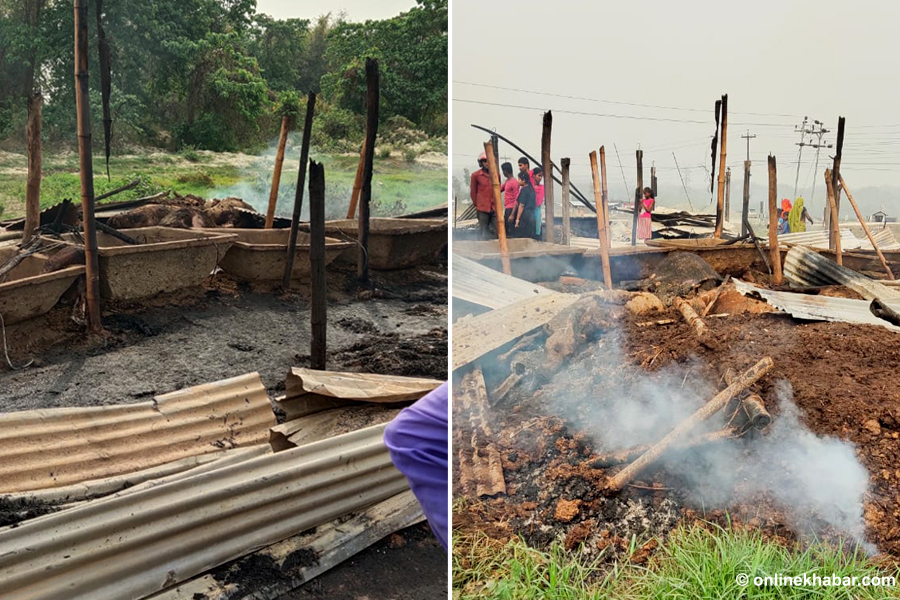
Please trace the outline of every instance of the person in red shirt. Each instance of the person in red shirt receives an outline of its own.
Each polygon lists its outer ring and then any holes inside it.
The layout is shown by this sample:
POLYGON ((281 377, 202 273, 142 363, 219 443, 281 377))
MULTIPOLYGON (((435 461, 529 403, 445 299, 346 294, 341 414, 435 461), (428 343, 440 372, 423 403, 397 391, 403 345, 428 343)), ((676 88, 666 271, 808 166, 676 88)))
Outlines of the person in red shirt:
POLYGON ((504 207, 505 209, 504 220, 511 224, 513 221, 513 212, 517 205, 516 201, 519 191, 519 185, 518 181, 513 175, 512 163, 504 162, 501 167, 503 174, 506 179, 501 187, 504 194, 504 207))
POLYGON ((493 204, 493 195, 486 155, 482 152, 478 159, 479 169, 471 174, 470 185, 470 197, 476 209, 481 240, 493 239, 496 223, 496 217, 493 204))

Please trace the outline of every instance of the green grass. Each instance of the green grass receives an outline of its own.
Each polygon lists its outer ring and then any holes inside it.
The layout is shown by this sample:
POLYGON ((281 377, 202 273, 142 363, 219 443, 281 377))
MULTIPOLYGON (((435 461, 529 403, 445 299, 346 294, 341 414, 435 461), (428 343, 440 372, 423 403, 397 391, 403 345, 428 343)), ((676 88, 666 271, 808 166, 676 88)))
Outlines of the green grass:
POLYGON ((900 597, 900 587, 844 587, 819 585, 773 586, 755 586, 753 577, 810 575, 848 577, 898 575, 884 571, 860 553, 852 554, 830 545, 816 544, 803 549, 785 546, 763 538, 758 532, 734 531, 711 525, 678 528, 662 545, 646 567, 631 565, 614 565, 601 575, 594 564, 586 564, 580 554, 564 552, 557 544, 544 552, 529 548, 520 539, 503 544, 478 535, 454 538, 453 555, 454 600, 521 600, 618 599, 657 599, 692 600, 696 599, 797 600, 869 600, 900 597), (741 572, 750 576, 750 585, 742 586, 736 581, 741 572))
MULTIPOLYGON (((272 159, 239 154, 224 154, 191 151, 177 155, 159 152, 113 157, 110 164, 111 181, 106 180, 103 156, 94 156, 95 194, 99 195, 137 179, 142 181, 138 187, 115 196, 107 201, 129 200, 171 189, 183 195, 191 194, 207 198, 231 195, 242 197, 260 210, 265 210, 271 182, 272 159)), ((373 215, 381 216, 419 210, 447 202, 447 169, 405 162, 401 159, 376 159, 373 178, 373 215)), ((80 197, 77 153, 45 156, 40 205, 45 208, 68 198, 78 202, 80 197)), ((359 158, 355 156, 313 154, 313 158, 322 162, 326 170, 326 201, 328 217, 345 216, 359 158)), ((5 219, 23 216, 26 184, 24 155, 0 154, 0 214, 5 219)), ((279 192, 278 214, 290 215, 297 175, 297 158, 290 155, 285 160, 279 192)))

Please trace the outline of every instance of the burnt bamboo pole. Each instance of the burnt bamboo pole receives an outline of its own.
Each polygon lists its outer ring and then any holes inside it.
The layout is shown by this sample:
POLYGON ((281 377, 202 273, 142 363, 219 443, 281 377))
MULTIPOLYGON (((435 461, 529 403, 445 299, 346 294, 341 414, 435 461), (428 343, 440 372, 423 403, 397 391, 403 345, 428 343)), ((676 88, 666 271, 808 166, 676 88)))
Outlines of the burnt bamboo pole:
MULTIPOLYGON (((832 175, 832 188, 834 191, 835 207, 835 211, 839 218, 840 210, 840 187, 839 183, 840 177, 840 170, 845 127, 845 118, 839 116, 837 136, 836 150, 833 162, 832 175)), ((830 205, 826 199, 826 207, 825 211, 826 215, 825 221, 825 225, 829 232, 829 249, 836 250, 836 241, 833 237, 831 225, 831 214, 830 205)))
POLYGON ((491 138, 490 138, 496 164, 497 164, 498 182, 500 182, 502 187, 502 171, 500 168, 499 140, 496 135, 491 135, 491 138))
POLYGON ((643 168, 642 166, 643 154, 642 150, 636 150, 637 176, 637 191, 635 195, 635 201, 633 211, 633 217, 631 243, 632 246, 636 246, 636 241, 638 221, 640 211, 640 207, 643 190, 643 168))
POLYGON ((40 226, 40 196, 42 172, 42 142, 41 138, 42 122, 42 107, 43 99, 41 93, 30 91, 28 99, 28 112, 26 133, 27 157, 26 210, 23 237, 23 241, 28 241, 35 234, 35 230, 40 226))
POLYGON ((279 140, 276 153, 268 206, 264 226, 267 229, 272 228, 274 224, 274 218, 277 205, 278 195, 287 138, 289 130, 290 117, 287 114, 282 117, 279 140))
POLYGON ((290 229, 289 239, 282 282, 282 288, 286 292, 290 289, 291 279, 299 229, 299 223, 302 210, 303 190, 305 185, 307 165, 316 99, 316 93, 310 92, 307 99, 306 111, 302 138, 300 160, 298 168, 298 177, 295 192, 295 196, 290 229))
POLYGON ((894 280, 895 278, 882 252, 878 246, 865 221, 852 195, 841 176, 839 176, 839 180, 840 186, 846 194, 849 202, 854 210, 861 225, 865 233, 873 247, 889 279, 894 280))
MULTIPOLYGON (((611 239, 610 218, 608 196, 608 184, 606 166, 606 161, 605 146, 601 146, 599 150, 599 156, 601 183, 602 210, 597 211, 602 212, 603 218, 603 225, 605 233, 605 245, 607 249, 607 256, 611 247, 611 239)), ((610 277, 609 285, 611 289, 612 281, 610 277)))
POLYGON ((325 180, 324 165, 311 160, 309 165, 310 239, 311 299, 311 343, 310 368, 322 370, 326 370, 327 308, 326 298, 327 294, 325 260, 325 180))
POLYGON ((366 104, 367 114, 365 140, 365 156, 363 178, 359 206, 358 229, 358 240, 359 248, 357 268, 357 272, 360 283, 367 284, 369 279, 368 251, 370 216, 370 207, 372 192, 372 180, 374 151, 378 125, 379 113, 379 64, 376 59, 366 58, 366 77, 367 85, 366 104))
POLYGON ((726 170, 725 185, 725 194, 724 217, 724 222, 730 222, 730 202, 731 180, 731 171, 730 167, 726 170))
POLYGON ((103 0, 95 0, 100 74, 105 153, 105 159, 107 178, 110 179, 109 165, 111 150, 112 122, 110 105, 111 95, 111 77, 110 50, 103 26, 103 0))
POLYGON ((545 227, 544 240, 549 243, 554 243, 555 234, 554 227, 554 201, 551 153, 552 115, 551 111, 546 111, 543 116, 542 137, 542 168, 545 192, 544 203, 545 227))
POLYGON ((91 130, 88 63, 88 0, 74 0, 75 58, 75 84, 82 210, 83 230, 86 271, 86 286, 87 324, 90 331, 99 332, 102 328, 100 308, 99 275, 96 224, 94 216, 94 195, 91 138, 91 130))
POLYGON ((356 214, 359 197, 361 192, 363 175, 365 164, 365 155, 366 153, 365 140, 361 147, 360 154, 351 197, 350 204, 347 215, 348 220, 356 218, 356 214))
POLYGON ((741 233, 742 237, 747 235, 747 223, 749 207, 750 187, 750 170, 751 162, 747 159, 744 163, 743 197, 742 198, 742 220, 741 233))
MULTIPOLYGON (((569 198, 570 198, 570 158, 561 158, 562 176, 561 206, 562 214, 562 242, 565 246, 570 244, 571 231, 569 198)), ((601 213, 598 210, 598 217, 601 213)))
POLYGON ((831 219, 830 234, 834 240, 834 249, 836 256, 836 263, 842 266, 842 254, 838 215, 832 177, 832 173, 831 169, 826 169, 825 173, 827 193, 827 201, 829 205, 831 214, 831 219))
POLYGON ((720 138, 720 161, 718 179, 716 221, 714 237, 721 238, 724 220, 725 183, 727 132, 727 94, 722 96, 720 126, 721 133, 720 138))
POLYGON ((777 192, 776 156, 770 155, 768 157, 769 224, 768 231, 770 256, 772 265, 773 279, 775 285, 781 285, 783 279, 781 259, 778 242, 777 192))
POLYGON ((657 185, 658 183, 657 178, 657 174, 655 164, 651 166, 651 184, 650 186, 652 191, 655 199, 657 193, 657 185))
MULTIPOLYGON (((611 269, 610 266, 608 232, 604 206, 604 191, 601 186, 601 176, 598 172, 597 153, 592 151, 589 156, 592 174, 595 204, 598 208, 597 215, 598 235, 601 255, 604 283, 607 289, 612 289, 611 269)), ((601 161, 605 164, 605 152, 602 146, 600 150, 601 156, 601 161)), ((605 176, 603 182, 603 187, 605 187, 605 176)))
POLYGON ((500 190, 500 185, 498 175, 499 171, 491 142, 485 142, 484 149, 488 164, 489 174, 491 181, 495 207, 495 211, 497 215, 497 231, 500 248, 502 269, 505 274, 511 275, 511 268, 507 240, 503 201, 500 190))
POLYGON ((735 379, 733 383, 717 394, 702 407, 689 417, 680 423, 668 434, 655 444, 640 457, 610 479, 607 485, 609 491, 619 491, 632 480, 638 473, 656 460, 688 432, 723 408, 736 395, 757 381, 772 369, 774 365, 773 360, 769 357, 764 357, 752 367, 735 379))

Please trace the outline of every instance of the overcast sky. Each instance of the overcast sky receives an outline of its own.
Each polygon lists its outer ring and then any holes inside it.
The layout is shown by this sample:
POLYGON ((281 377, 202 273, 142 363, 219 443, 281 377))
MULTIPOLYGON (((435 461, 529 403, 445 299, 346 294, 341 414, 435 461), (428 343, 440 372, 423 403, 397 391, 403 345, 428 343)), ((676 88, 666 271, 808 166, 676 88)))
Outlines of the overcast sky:
MULTIPOLYGON (((613 145, 618 146, 629 191, 636 185, 635 149, 644 149, 645 183, 655 160, 661 189, 682 188, 672 154, 673 150, 689 187, 702 187, 710 162, 709 140, 715 130, 714 102, 727 92, 729 117, 727 157, 736 191, 740 189, 748 128, 757 137, 749 142, 754 184, 765 185, 767 153, 776 154, 780 187, 794 184, 800 135, 794 131, 806 115, 825 124, 825 143, 835 143, 838 115, 847 117, 842 172, 851 190, 871 185, 900 184, 900 102, 897 97, 900 72, 896 42, 900 2, 813 0, 762 0, 746 7, 721 1, 552 3, 523 0, 511 3, 452 0, 452 148, 454 168, 473 167, 487 135, 468 126, 472 122, 496 129, 538 157, 543 110, 553 109, 552 157, 571 157, 574 181, 590 181, 588 153, 605 143, 612 199, 621 199, 626 188, 613 145), (529 90, 525 92, 492 88, 483 85, 529 90), (475 104, 471 101, 510 105, 475 104)), ((815 149, 804 148, 798 184, 809 202, 815 149)), ((824 205, 824 169, 832 150, 822 149, 816 182, 815 213, 824 205)), ((519 154, 501 143, 501 158, 515 162, 519 154)))
POLYGON ((415 0, 380 0, 376 3, 369 0, 324 0, 317 2, 302 2, 295 0, 258 0, 257 5, 258 12, 266 13, 278 19, 295 18, 313 19, 328 12, 336 14, 345 10, 350 21, 361 21, 388 18, 406 11, 415 6, 415 0))

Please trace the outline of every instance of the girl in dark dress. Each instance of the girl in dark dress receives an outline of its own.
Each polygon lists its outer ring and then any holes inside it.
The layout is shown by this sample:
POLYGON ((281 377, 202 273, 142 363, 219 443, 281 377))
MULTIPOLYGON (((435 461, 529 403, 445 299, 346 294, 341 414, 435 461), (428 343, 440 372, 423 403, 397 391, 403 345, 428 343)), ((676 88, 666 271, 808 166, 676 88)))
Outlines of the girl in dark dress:
POLYGON ((517 199, 517 203, 515 208, 510 216, 510 224, 513 228, 513 232, 512 237, 523 238, 531 238, 535 237, 535 222, 534 218, 535 206, 535 191, 531 183, 529 174, 526 172, 519 172, 518 179, 520 190, 517 199))

